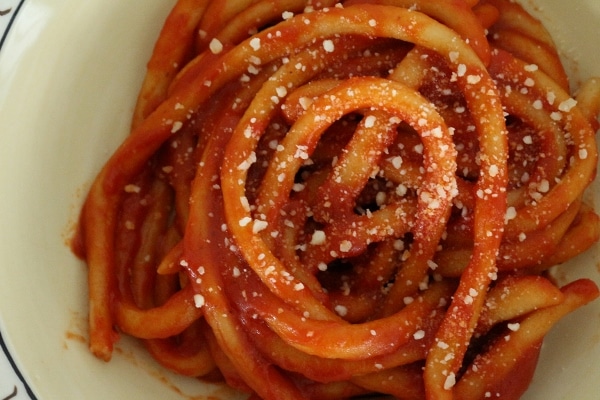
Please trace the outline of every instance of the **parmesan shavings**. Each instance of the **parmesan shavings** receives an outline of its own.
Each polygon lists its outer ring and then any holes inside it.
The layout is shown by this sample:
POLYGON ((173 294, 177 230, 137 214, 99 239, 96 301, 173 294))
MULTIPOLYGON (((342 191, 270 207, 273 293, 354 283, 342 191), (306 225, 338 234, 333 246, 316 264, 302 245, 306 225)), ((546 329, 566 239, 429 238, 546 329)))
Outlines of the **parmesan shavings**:
POLYGON ((213 38, 209 44, 209 47, 210 51, 214 54, 218 54, 222 52, 224 47, 223 46, 223 45, 218 39, 214 38, 214 40, 213 38))

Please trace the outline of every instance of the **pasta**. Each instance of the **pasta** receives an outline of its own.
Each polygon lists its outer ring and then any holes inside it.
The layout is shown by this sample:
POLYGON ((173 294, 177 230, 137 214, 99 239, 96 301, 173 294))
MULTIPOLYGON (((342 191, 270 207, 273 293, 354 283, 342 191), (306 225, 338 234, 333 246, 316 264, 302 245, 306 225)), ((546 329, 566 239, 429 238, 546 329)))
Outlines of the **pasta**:
POLYGON ((590 78, 573 97, 556 48, 546 29, 520 6, 507 0, 225 0, 178 0, 166 20, 151 57, 132 120, 131 132, 97 175, 83 207, 74 248, 89 266, 90 350, 107 362, 121 333, 141 339, 151 355, 168 368, 188 376, 222 381, 259 399, 336 399, 383 393, 401 399, 518 399, 529 385, 544 336, 560 318, 599 297, 593 281, 583 278, 558 288, 549 269, 582 253, 599 239, 600 220, 583 195, 596 173, 597 154, 595 137, 600 109, 600 80, 590 78))

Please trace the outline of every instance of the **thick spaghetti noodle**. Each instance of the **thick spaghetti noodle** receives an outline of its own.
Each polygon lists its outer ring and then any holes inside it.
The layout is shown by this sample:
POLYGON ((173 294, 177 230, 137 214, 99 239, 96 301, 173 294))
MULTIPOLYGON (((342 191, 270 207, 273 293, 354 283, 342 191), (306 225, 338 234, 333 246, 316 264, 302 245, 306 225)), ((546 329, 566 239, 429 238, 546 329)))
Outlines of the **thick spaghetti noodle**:
POLYGON ((388 394, 401 399, 516 399, 527 389, 544 335, 561 317, 598 297, 598 287, 584 278, 559 289, 548 276, 548 269, 588 249, 599 237, 600 220, 582 196, 595 174, 597 158, 595 134, 600 106, 600 82, 590 79, 574 99, 554 45, 544 27, 516 4, 503 0, 350 0, 341 2, 309 0, 179 0, 167 19, 150 60, 129 135, 98 174, 84 205, 76 247, 89 266, 90 344, 92 353, 108 361, 120 332, 142 339, 150 353, 163 365, 185 375, 217 379, 264 399, 337 399, 375 393, 388 394))

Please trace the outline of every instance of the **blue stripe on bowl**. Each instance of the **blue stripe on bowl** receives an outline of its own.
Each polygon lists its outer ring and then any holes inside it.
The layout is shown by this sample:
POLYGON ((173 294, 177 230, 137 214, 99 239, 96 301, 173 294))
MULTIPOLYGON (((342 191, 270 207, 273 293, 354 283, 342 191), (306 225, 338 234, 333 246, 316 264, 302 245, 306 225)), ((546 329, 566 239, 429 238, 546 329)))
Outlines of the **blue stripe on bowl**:
MULTIPOLYGON (((25 0, 13 0, 11 5, 5 5, 0 8, 0 50, 1 50, 9 31, 13 24, 20 9, 25 2, 25 0)), ((0 400, 4 400, 2 397, 0 400)))
MULTIPOLYGON (((1 331, 0 334, 0 400, 38 400, 16 364, 13 357, 10 352, 1 331)), ((8 36, 9 30, 14 24, 21 8, 26 0, 13 0, 11 4, 3 4, 0 8, 0 50, 1 50, 8 36)))

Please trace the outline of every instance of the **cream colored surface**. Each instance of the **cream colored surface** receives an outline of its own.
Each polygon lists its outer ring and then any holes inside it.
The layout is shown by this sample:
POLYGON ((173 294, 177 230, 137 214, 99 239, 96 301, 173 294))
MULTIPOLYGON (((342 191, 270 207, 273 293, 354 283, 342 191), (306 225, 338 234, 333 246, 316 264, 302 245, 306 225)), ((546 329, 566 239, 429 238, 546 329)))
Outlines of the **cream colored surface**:
MULTIPOLYGON (((0 55, 0 223, 3 233, 0 243, 0 328, 17 364, 40 400, 61 399, 178 399, 210 394, 231 399, 232 391, 176 377, 160 369, 132 342, 121 342, 112 362, 106 364, 91 357, 82 339, 86 334, 86 273, 84 265, 73 257, 65 243, 76 220, 78 209, 93 176, 125 135, 145 64, 161 24, 173 1, 155 0, 117 1, 27 0, 0 55)), ((524 400, 597 400, 599 390, 600 370, 600 300, 564 320, 547 338, 536 376, 524 400)), ((529 0, 525 4, 548 25, 575 76, 574 83, 591 75, 600 75, 600 53, 597 48, 600 22, 600 2, 593 0, 570 2, 559 0, 538 0, 539 7, 529 0)), ((600 284, 600 246, 569 264, 561 276, 569 280, 582 276, 591 277, 600 284)))

